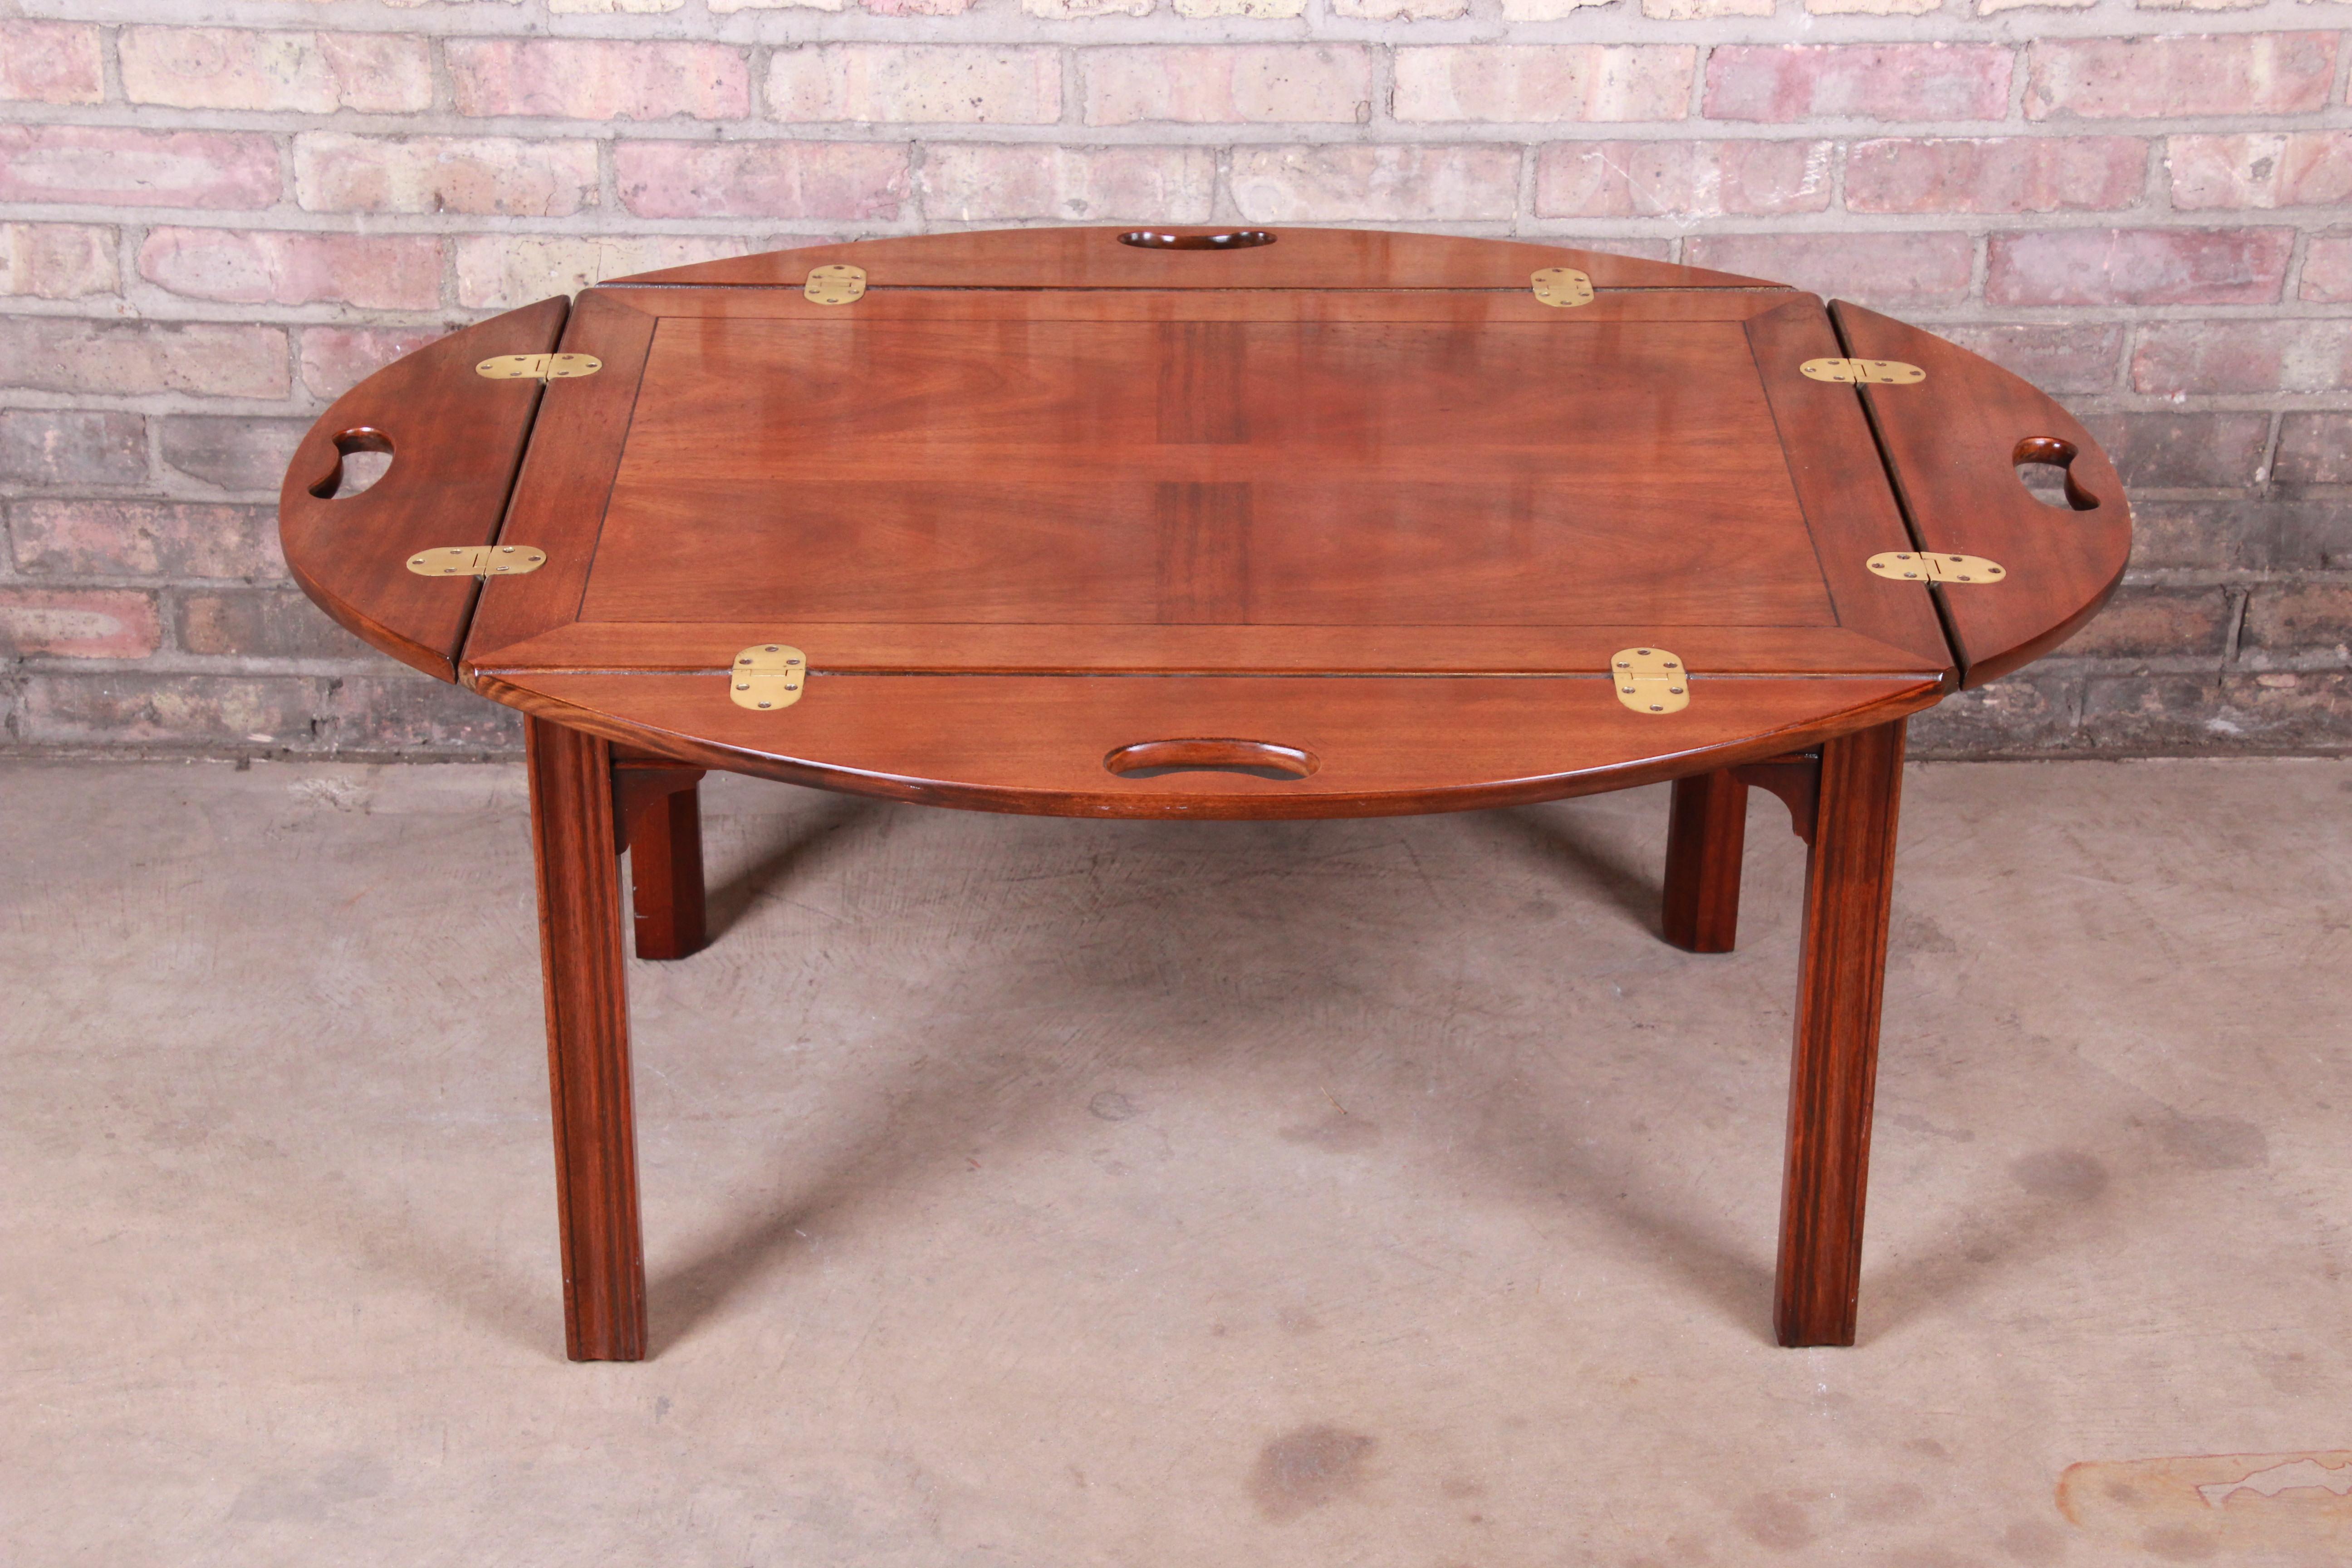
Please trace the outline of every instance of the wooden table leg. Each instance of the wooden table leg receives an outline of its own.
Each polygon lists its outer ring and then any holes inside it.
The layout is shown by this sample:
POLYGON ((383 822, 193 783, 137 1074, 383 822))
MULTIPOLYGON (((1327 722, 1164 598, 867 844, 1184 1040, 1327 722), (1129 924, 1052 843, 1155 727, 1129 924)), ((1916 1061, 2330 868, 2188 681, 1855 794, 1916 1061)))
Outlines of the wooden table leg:
POLYGON ((1748 785, 1728 770, 1680 778, 1674 783, 1665 866, 1663 929, 1667 942, 1696 953, 1730 952, 1735 947, 1742 867, 1748 785))
POLYGON ((526 733, 539 891, 568 1352, 572 1360, 639 1361, 646 1355, 646 1321, 635 1168, 618 859, 609 745, 603 739, 527 716, 526 733))
POLYGON ((613 774, 614 810, 620 847, 630 855, 635 949, 639 959, 667 961, 685 958, 700 950, 707 942, 707 902, 699 821, 698 784, 706 770, 640 756, 615 755, 613 774))
POLYGON ((1809 857, 1796 1014, 1775 1315, 1776 1336, 1783 1346, 1847 1345, 1853 1342, 1874 1090, 1905 738, 1905 724, 1899 721, 1825 742, 1821 749, 1815 831, 1809 857))

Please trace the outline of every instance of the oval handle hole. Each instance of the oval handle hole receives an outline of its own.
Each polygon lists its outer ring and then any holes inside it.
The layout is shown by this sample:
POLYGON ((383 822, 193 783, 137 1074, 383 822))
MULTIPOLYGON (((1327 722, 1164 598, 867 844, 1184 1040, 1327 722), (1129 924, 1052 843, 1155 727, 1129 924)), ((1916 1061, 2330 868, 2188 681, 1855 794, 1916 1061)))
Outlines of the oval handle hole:
POLYGON ((2026 491, 2037 500, 2058 510, 2095 510, 2102 503, 2098 497, 2081 485, 2070 468, 2079 451, 2071 442, 2056 437, 2032 437, 2019 441, 2011 459, 2026 491))
POLYGON ((1216 772, 1286 781, 1305 778, 1318 770, 1320 762, 1313 753, 1299 748, 1246 740, 1205 738, 1165 740, 1134 743, 1113 750, 1103 759, 1106 769, 1114 774, 1128 778, 1148 778, 1181 772, 1216 772))
POLYGON ((394 446, 390 437, 376 428, 362 426, 344 431, 333 439, 338 458, 327 476, 310 487, 310 493, 319 499, 340 500, 360 494, 379 482, 393 462, 394 446))
POLYGON ((1278 237, 1261 228, 1192 234, 1139 228, 1118 236, 1120 244, 1147 248, 1179 250, 1234 250, 1274 244, 1278 237))

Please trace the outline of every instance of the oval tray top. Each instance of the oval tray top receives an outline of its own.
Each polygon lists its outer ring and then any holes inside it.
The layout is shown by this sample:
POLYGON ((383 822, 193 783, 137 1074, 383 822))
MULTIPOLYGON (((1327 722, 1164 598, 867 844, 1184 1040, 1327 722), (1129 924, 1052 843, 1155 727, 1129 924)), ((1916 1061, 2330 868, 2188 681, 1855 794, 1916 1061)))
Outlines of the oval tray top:
POLYGON ((2031 385, 1945 341, 1861 309, 1728 274, 1518 242, 1350 231, 1143 226, 963 234, 809 248, 645 274, 483 321, 381 371, 334 405, 299 448, 283 493, 284 538, 298 582, 341 623, 394 657, 541 716, 688 761, 853 792, 992 810, 1137 816, 1292 816, 1420 812, 1541 800, 1760 760, 1912 711, 2040 657, 2094 615, 2122 574, 2130 521, 2115 472, 2081 426, 2031 385), (337 497, 344 453, 392 453, 373 488, 337 497), (2057 505, 2027 489, 2025 471, 2060 479, 2057 505))

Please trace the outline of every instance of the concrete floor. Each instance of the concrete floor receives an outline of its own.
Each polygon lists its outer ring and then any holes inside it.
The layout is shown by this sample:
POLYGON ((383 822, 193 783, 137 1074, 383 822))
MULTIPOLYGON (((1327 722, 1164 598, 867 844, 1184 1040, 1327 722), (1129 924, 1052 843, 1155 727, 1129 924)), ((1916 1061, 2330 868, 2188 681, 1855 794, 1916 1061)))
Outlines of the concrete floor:
POLYGON ((708 797, 719 942, 698 958, 633 971, 656 1360, 632 1367, 562 1362, 528 843, 519 768, 21 764, 0 771, 0 1138, 9 1199, 0 1216, 0 1560, 13 1565, 528 1564, 1525 1568, 1851 1563, 1906 1567, 2352 1562, 2352 764, 2263 762, 1921 766, 1908 784, 1859 1347, 1780 1352, 1767 1332, 1801 852, 1776 802, 1755 798, 1744 951, 1696 959, 1654 938, 1664 791, 1460 817, 1300 825, 1108 825, 925 812, 726 779, 708 797))

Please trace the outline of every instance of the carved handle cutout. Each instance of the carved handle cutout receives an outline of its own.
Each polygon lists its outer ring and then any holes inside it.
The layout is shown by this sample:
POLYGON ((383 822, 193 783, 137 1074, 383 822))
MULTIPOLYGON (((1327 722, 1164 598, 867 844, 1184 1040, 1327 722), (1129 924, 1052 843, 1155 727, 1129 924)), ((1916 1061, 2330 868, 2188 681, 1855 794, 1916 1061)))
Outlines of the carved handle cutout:
POLYGON ((1118 748, 1106 756, 1103 765, 1112 773, 1126 778, 1147 778, 1181 772, 1219 772, 1285 781, 1305 778, 1317 771, 1320 762, 1313 753, 1298 748, 1239 739, 1182 739, 1139 742, 1118 748))
POLYGON ((321 500, 343 500, 362 492, 379 481, 391 466, 394 447, 388 435, 373 427, 360 426, 343 432, 333 439, 338 458, 326 476, 310 487, 310 493, 321 500))
POLYGON ((1189 234, 1139 228, 1118 236, 1120 244, 1147 248, 1185 250, 1233 250, 1274 244, 1278 237, 1268 231, 1253 229, 1189 234))
POLYGON ((2032 437, 2019 441, 2011 457, 2021 484, 2035 500, 2053 508, 2083 511, 2096 510, 2102 504, 2101 499, 2081 485, 2070 468, 2079 452, 2074 444, 2057 437, 2032 437))

